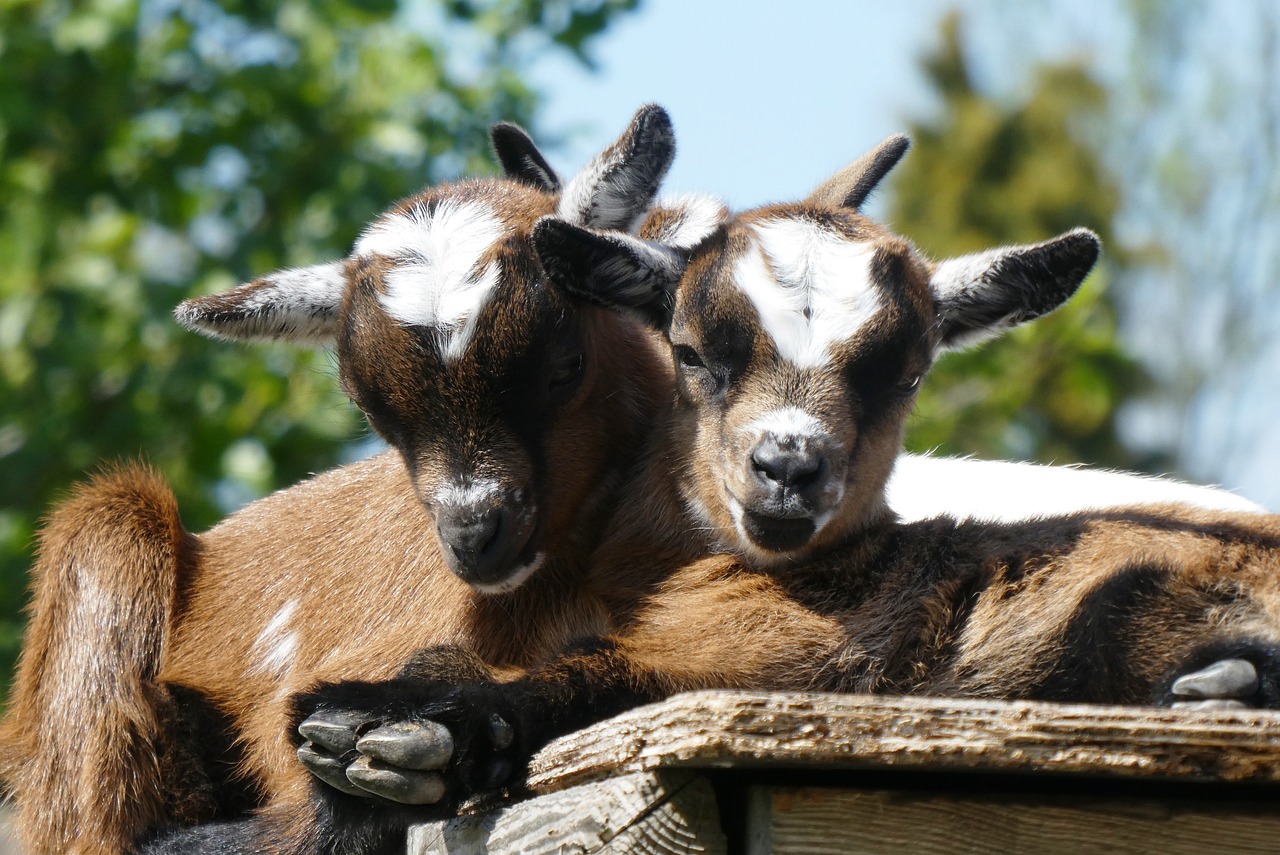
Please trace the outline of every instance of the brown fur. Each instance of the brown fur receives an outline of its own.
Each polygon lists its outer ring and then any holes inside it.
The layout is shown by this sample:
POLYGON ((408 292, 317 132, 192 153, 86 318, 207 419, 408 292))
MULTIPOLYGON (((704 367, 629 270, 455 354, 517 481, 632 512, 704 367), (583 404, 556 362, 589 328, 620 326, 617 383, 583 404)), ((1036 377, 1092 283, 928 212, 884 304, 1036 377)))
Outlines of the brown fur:
POLYGON ((1154 703, 1173 677, 1193 666, 1195 653, 1215 643, 1239 642, 1266 647, 1280 644, 1280 517, 1153 507, 1017 524, 952 523, 945 519, 905 525, 875 525, 833 555, 801 564, 758 569, 727 557, 708 559, 677 570, 627 631, 612 639, 631 679, 659 696, 700 687, 875 692, 1109 703, 1154 703))
POLYGON ((33 570, 34 591, 28 637, 18 668, 2 737, 11 755, 4 775, 17 799, 17 823, 30 852, 91 853, 120 852, 165 812, 163 710, 167 699, 155 679, 162 665, 178 583, 193 564, 193 545, 180 526, 176 504, 162 477, 145 466, 133 465, 105 471, 63 503, 41 531, 39 559, 33 570), (96 639, 99 649, 82 648, 85 638, 96 639), (102 767, 121 770, 118 775, 98 775, 102 767), (74 737, 74 750, 66 750, 68 737, 74 737))

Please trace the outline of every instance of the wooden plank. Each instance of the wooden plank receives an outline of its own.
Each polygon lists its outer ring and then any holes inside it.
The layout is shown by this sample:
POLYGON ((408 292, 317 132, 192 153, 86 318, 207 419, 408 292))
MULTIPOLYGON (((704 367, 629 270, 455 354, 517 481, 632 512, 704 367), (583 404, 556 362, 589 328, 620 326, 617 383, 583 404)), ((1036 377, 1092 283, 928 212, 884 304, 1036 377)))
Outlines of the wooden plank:
POLYGON ((530 781, 535 790, 550 792, 604 776, 673 767, 702 768, 748 767, 846 769, 906 769, 1080 774, 1120 778, 1154 778, 1206 782, 1280 782, 1280 714, 1262 711, 1188 711, 1167 709, 878 696, 736 692, 695 692, 632 711, 552 743, 533 760, 530 781))
POLYGON ((753 787, 747 855, 899 855, 904 852, 934 855, 1000 852, 1006 855, 1083 855, 1104 852, 1114 855, 1229 855, 1273 853, 1280 850, 1280 815, 1275 811, 1212 809, 1188 802, 1139 800, 1109 801, 1055 798, 1052 802, 1002 795, 998 800, 912 792, 859 791, 800 788, 753 787))
POLYGON ((655 774, 643 773, 613 778, 527 801, 499 811, 413 827, 409 836, 408 855, 513 855, 551 853, 598 853, 602 855, 700 853, 723 855, 727 847, 720 823, 714 791, 704 778, 688 772, 673 771, 655 774))

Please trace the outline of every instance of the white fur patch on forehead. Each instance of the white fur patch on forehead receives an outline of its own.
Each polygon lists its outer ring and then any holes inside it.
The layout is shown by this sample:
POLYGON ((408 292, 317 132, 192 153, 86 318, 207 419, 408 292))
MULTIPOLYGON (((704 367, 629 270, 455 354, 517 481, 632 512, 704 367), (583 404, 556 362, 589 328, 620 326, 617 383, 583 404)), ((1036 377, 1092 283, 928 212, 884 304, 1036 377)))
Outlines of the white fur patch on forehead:
POLYGON ((433 330, 445 360, 458 358, 467 348, 479 315, 496 290, 502 272, 495 261, 477 270, 480 258, 507 233, 506 226, 491 208, 481 202, 444 200, 432 210, 417 204, 407 211, 388 215, 371 226, 355 245, 356 255, 381 255, 394 260, 397 265, 383 276, 386 292, 379 298, 384 309, 400 323, 433 330))
POLYGON ((756 239, 734 267, 734 282, 755 306, 762 326, 783 359, 801 368, 818 367, 828 363, 832 346, 852 337, 886 307, 882 295, 872 282, 870 268, 875 250, 872 244, 851 241, 810 221, 788 218, 768 221, 751 226, 756 239))

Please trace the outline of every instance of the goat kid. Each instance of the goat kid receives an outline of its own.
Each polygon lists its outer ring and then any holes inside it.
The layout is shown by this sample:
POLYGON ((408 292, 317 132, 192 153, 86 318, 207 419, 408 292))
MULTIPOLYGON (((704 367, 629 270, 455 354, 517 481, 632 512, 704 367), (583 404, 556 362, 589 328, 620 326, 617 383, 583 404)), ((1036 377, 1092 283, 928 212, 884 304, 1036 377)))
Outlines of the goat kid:
MULTIPOLYGON (((663 440, 671 446, 623 500, 613 535, 593 558, 593 571, 626 580, 648 556, 636 543, 650 529, 709 528, 724 554, 672 568, 662 588, 618 631, 573 648, 515 681, 503 682, 463 650, 424 650, 395 681, 326 684, 296 699, 302 731, 340 763, 379 770, 364 789, 390 818, 447 814, 467 798, 483 798, 504 775, 517 790, 529 757, 550 739, 638 704, 696 688, 732 688, 945 694, 952 696, 1136 704, 1280 705, 1276 644, 1280 639, 1280 518, 1164 504, 999 523, 941 517, 900 523, 886 504, 885 485, 901 447, 903 427, 922 379, 939 352, 973 343, 1050 311, 1076 291, 1100 249, 1093 234, 1081 229, 1036 246, 1000 249, 930 265, 906 242, 857 213, 856 179, 849 182, 801 204, 766 207, 735 217, 693 250, 681 277, 654 261, 652 246, 546 219, 534 231, 544 269, 569 292, 645 319, 667 336, 677 368, 679 394, 663 440), (671 490, 682 496, 683 510, 656 501, 671 490)), ((372 806, 320 785, 332 815, 372 817, 372 806)))
MULTIPOLYGON (((675 151, 669 120, 661 108, 643 108, 620 139, 564 186, 523 132, 509 125, 495 129, 495 148, 514 179, 469 180, 424 191, 393 208, 370 226, 346 261, 277 273, 223 294, 187 302, 177 312, 183 323, 221 337, 337 342, 343 385, 397 451, 344 467, 258 501, 199 537, 183 531, 170 489, 156 473, 136 464, 103 473, 54 510, 41 535, 28 634, 5 723, 6 779, 17 803, 16 827, 28 852, 118 855, 160 827, 236 815, 264 799, 279 816, 309 797, 309 778, 286 735, 291 694, 324 679, 391 677, 412 652, 429 644, 459 644, 496 669, 526 669, 577 637, 609 631, 610 596, 580 586, 581 567, 598 539, 616 487, 623 482, 673 381, 651 333, 615 313, 583 306, 541 275, 530 236, 537 218, 552 214, 598 229, 632 229, 644 216, 675 151)), ((658 216, 658 236, 676 237, 704 213, 713 224, 721 210, 691 204, 658 216)), ((302 811, 281 834, 309 835, 302 811)))

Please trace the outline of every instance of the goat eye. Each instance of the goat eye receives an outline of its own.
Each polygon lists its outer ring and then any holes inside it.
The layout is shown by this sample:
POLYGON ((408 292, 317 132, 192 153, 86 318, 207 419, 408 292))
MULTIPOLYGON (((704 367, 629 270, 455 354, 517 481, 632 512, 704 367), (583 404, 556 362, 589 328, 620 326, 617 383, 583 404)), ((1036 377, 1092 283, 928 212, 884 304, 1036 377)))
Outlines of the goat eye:
POLYGON ((919 388, 923 375, 918 374, 909 376, 900 381, 897 387, 897 391, 902 395, 908 395, 912 394, 919 388))
POLYGON ((555 364, 548 384, 550 388, 558 388, 566 386, 577 380, 585 367, 585 353, 580 352, 559 359, 555 364))
POLYGON ((675 355, 678 362, 681 366, 688 368, 695 368, 706 369, 707 367, 703 360, 694 348, 684 345, 678 345, 675 349, 675 355))

